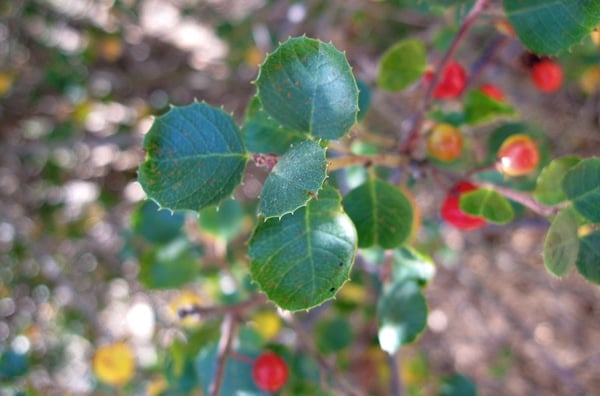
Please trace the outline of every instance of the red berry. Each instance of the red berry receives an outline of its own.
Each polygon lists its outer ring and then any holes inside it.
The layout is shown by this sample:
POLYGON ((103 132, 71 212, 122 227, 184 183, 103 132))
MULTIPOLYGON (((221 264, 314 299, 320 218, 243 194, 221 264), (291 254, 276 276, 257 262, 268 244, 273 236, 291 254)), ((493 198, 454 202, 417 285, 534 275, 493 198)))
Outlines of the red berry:
POLYGON ((504 93, 497 86, 493 84, 487 83, 488 84, 483 84, 479 89, 480 91, 489 97, 497 101, 503 102, 505 99, 504 93))
POLYGON ((497 166, 498 170, 508 176, 521 176, 529 173, 535 169, 539 163, 540 155, 537 144, 528 135, 522 134, 515 134, 508 137, 502 144, 498 151, 497 156, 498 161, 497 166))
POLYGON ((456 160, 461 155, 463 146, 463 138, 461 132, 453 126, 449 124, 442 123, 436 125, 432 130, 427 139, 427 144, 426 146, 428 154, 435 159, 445 162, 450 162, 456 160))
POLYGON ((258 388, 267 392, 275 392, 282 388, 288 377, 288 369, 284 360, 273 352, 266 352, 255 360, 252 370, 252 376, 258 388))
POLYGON ((476 190, 476 186, 466 181, 461 181, 450 190, 443 203, 441 209, 442 218, 447 222, 456 228, 462 230, 473 230, 485 226, 486 222, 484 218, 476 216, 472 216, 465 213, 460 209, 460 195, 466 192, 476 190))
MULTIPOLYGON (((434 91, 434 98, 439 99, 451 99, 460 96, 466 87, 467 79, 467 74, 465 70, 458 62, 450 61, 443 70, 440 80, 434 91)), ((430 84, 434 75, 434 71, 427 71, 424 76, 424 81, 426 85, 430 84)))
POLYGON ((551 59, 545 59, 536 63, 532 68, 531 73, 531 77, 534 84, 541 92, 550 93, 559 89, 562 84, 563 78, 563 74, 562 67, 551 59))

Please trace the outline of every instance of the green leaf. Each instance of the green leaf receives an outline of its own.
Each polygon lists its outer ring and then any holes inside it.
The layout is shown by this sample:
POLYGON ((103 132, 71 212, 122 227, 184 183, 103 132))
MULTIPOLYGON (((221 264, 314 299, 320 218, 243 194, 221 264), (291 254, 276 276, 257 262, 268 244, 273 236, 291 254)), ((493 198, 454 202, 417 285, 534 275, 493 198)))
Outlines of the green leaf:
POLYGON ((244 215, 243 209, 239 203, 233 199, 227 199, 218 207, 214 206, 208 207, 200 211, 198 220, 203 232, 205 232, 226 241, 230 240, 237 236, 241 230, 243 225, 244 215))
POLYGON ((465 99, 464 105, 465 119, 468 124, 473 124, 495 120, 502 116, 506 116, 513 117, 517 116, 516 110, 508 103, 490 98, 489 96, 478 90, 474 90, 469 92, 465 99))
POLYGON ((281 157, 266 180, 261 191, 258 212, 267 218, 274 217, 280 217, 303 206, 314 196, 316 196, 326 177, 327 165, 325 151, 316 141, 305 141, 293 147, 281 157))
POLYGON ((463 112, 459 112, 455 111, 445 112, 441 110, 437 109, 427 113, 427 118, 433 121, 437 121, 439 123, 445 123, 449 124, 458 128, 459 127, 466 122, 465 115, 463 112))
POLYGON ((261 107, 258 97, 254 95, 248 106, 246 113, 246 118, 242 133, 248 151, 259 153, 273 153, 281 155, 287 151, 292 144, 298 143, 307 139, 307 134, 284 127, 277 121, 269 116, 261 107))
POLYGON ((315 329, 316 341, 316 345, 320 353, 327 354, 333 352, 338 352, 352 344, 353 336, 352 326, 345 317, 338 316, 331 319, 325 320, 318 323, 315 329))
POLYGON ((199 254, 187 240, 183 239, 177 239, 170 243, 148 251, 144 253, 140 260, 140 267, 139 280, 146 288, 153 289, 178 288, 192 281, 198 273, 199 269, 199 254))
POLYGON ((381 89, 389 91, 399 91, 407 87, 421 78, 427 67, 426 51, 425 47, 421 41, 414 39, 406 39, 397 43, 387 50, 383 55, 379 65, 377 80, 378 85, 381 89))
POLYGON ((475 384, 467 377, 460 374, 456 374, 449 377, 445 378, 440 385, 438 396, 477 396, 477 390, 475 384))
POLYGON ((426 286, 433 277, 435 273, 435 266, 432 258, 425 254, 416 250, 412 247, 406 246, 393 251, 393 279, 399 282, 408 280, 415 281, 422 286, 426 286))
POLYGON ((581 159, 576 156, 565 156, 565 157, 554 159, 542 170, 537 179, 536 189, 533 194, 535 199, 539 202, 548 205, 556 205, 566 200, 567 198, 562 188, 563 179, 568 170, 578 163, 581 159))
POLYGON ((29 363, 27 355, 9 348, 4 349, 0 351, 0 383, 4 383, 4 381, 12 381, 21 376, 25 375, 29 369, 29 363))
MULTIPOLYGON (((225 368, 221 392, 222 395, 266 396, 269 395, 257 388, 252 377, 252 367, 251 362, 228 356, 225 364, 225 368)), ((204 395, 210 395, 209 388, 215 377, 217 366, 217 345, 214 344, 202 349, 198 354, 195 361, 196 374, 204 395)), ((239 349, 237 353, 251 361, 257 358, 258 354, 253 350, 239 349)))
POLYGON ((506 14, 521 41, 532 51, 539 54, 554 54, 571 46, 578 43, 600 23, 600 2, 593 0, 504 0, 504 6, 506 14))
POLYGON ((389 354, 394 354, 403 345, 413 342, 424 329, 426 325, 428 309, 425 298, 416 282, 408 280, 403 280, 399 281, 395 281, 384 289, 378 301, 377 311, 379 326, 378 336, 380 347, 389 354))
POLYGON ((600 285, 600 231, 595 231, 579 239, 580 241, 580 247, 576 265, 581 275, 589 281, 600 285))
POLYGON ((545 239, 543 253, 544 263, 548 271, 559 277, 563 277, 575 263, 577 259, 579 250, 578 229, 578 224, 577 219, 571 208, 567 208, 559 212, 552 222, 545 239))
POLYGON ((358 110, 358 88, 350 67, 343 53, 337 50, 333 45, 305 37, 289 38, 268 56, 260 69, 256 83, 261 104, 266 112, 285 127, 307 133, 320 138, 329 139, 336 139, 344 135, 356 121, 358 110))
POLYGON ((145 192, 161 206, 175 210, 192 210, 197 211, 207 206, 217 204, 231 195, 236 187, 240 184, 247 160, 247 155, 238 129, 230 115, 205 103, 196 102, 186 106, 172 108, 165 114, 156 119, 144 139, 144 148, 147 154, 145 161, 140 165, 138 179, 145 192))
POLYGON ((358 100, 359 110, 357 117, 358 120, 362 120, 369 108, 371 103, 371 90, 365 82, 361 80, 357 80, 357 84, 359 91, 359 96, 358 100))
POLYGON ((562 186, 567 198, 571 200, 576 210, 587 219, 593 222, 600 222, 600 158, 594 157, 583 160, 569 170, 564 177, 562 186))
POLYGON ((499 193, 491 189, 482 188, 466 193, 460 195, 460 209, 466 213, 475 216, 480 216, 493 223, 504 224, 510 222, 514 216, 514 211, 509 201, 499 193))
POLYGON ((165 395, 188 394, 198 386, 197 376, 195 371, 194 358, 186 349, 187 345, 177 339, 171 348, 170 359, 166 360, 164 373, 168 383, 168 388, 163 392, 165 395))
POLYGON ((356 252, 356 232, 351 220, 342 210, 338 192, 330 187, 324 187, 319 194, 319 198, 310 201, 308 205, 291 214, 286 215, 280 220, 273 218, 267 220, 257 226, 249 242, 250 271, 253 279, 272 301, 282 308, 293 311, 311 308, 331 298, 349 278, 350 271, 356 252))
POLYGON ((132 229, 138 234, 148 241, 155 244, 166 243, 181 235, 181 230, 183 226, 185 218, 184 213, 180 212, 173 213, 167 210, 160 210, 157 204, 151 200, 147 200, 140 203, 131 215, 131 219, 132 229))
POLYGON ((363 248, 376 245, 385 248, 393 248, 401 246, 410 237, 413 219, 413 209, 411 203, 401 190, 385 181, 373 177, 363 184, 348 193, 344 198, 344 208, 356 226, 359 237, 359 247, 363 248))

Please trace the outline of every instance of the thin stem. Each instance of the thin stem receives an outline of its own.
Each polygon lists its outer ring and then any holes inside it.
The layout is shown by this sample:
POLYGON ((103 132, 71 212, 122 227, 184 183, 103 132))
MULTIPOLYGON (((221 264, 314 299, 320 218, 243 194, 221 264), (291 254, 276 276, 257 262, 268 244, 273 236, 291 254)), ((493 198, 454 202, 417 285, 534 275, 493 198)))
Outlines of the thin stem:
POLYGON ((210 396, 219 396, 220 394, 224 378, 226 362, 231 352, 233 341, 237 332, 238 325, 237 321, 232 313, 229 313, 225 315, 221 328, 221 337, 219 341, 217 352, 216 372, 209 389, 210 396))
POLYGON ((403 391, 402 382, 400 376, 400 371, 399 367, 398 358, 396 354, 386 354, 387 360, 390 368, 391 374, 390 382, 391 380, 391 396, 403 396, 403 391))
POLYGON ((493 60, 498 52, 503 48, 510 42, 510 37, 503 35, 498 35, 485 49, 481 54, 477 60, 472 64, 468 79, 467 86, 471 85, 475 81, 477 80, 487 65, 489 65, 493 60))
POLYGON ((295 331, 302 348, 312 355, 323 370, 331 374, 332 377, 339 387, 343 392, 343 394, 353 396, 363 396, 363 393, 353 385, 347 382, 334 366, 331 365, 318 351, 306 331, 297 320, 291 312, 283 312, 282 317, 295 331))
POLYGON ((543 216, 548 217, 555 216, 561 208, 558 206, 549 206, 535 201, 532 196, 526 193, 490 183, 482 183, 474 179, 473 182, 483 187, 486 187, 494 190, 507 198, 519 203, 537 213, 543 216))
POLYGON ((373 165, 379 165, 394 168, 404 165, 408 163, 408 157, 395 154, 379 154, 377 155, 347 155, 329 159, 328 171, 332 171, 353 165, 362 165, 366 167, 373 165))
POLYGON ((448 63, 453 57, 461 41, 465 38, 466 34, 480 14, 487 8, 490 0, 477 0, 463 21, 457 33, 454 37, 448 49, 437 66, 436 70, 417 111, 413 117, 413 123, 406 139, 398 150, 402 153, 407 153, 411 151, 418 137, 425 119, 425 114, 429 108, 433 100, 433 96, 435 89, 440 81, 442 73, 448 63))
POLYGON ((205 307, 197 305, 193 305, 188 308, 183 308, 178 311, 179 318, 183 318, 192 315, 202 316, 234 314, 236 316, 242 316, 243 312, 251 309, 266 303, 267 299, 265 295, 261 294, 256 294, 247 300, 232 304, 226 305, 209 306, 205 307))
POLYGON ((361 140, 369 142, 380 146, 387 147, 393 146, 397 144, 397 140, 393 138, 383 135, 379 135, 371 132, 360 126, 356 126, 351 130, 351 134, 361 138, 361 140))

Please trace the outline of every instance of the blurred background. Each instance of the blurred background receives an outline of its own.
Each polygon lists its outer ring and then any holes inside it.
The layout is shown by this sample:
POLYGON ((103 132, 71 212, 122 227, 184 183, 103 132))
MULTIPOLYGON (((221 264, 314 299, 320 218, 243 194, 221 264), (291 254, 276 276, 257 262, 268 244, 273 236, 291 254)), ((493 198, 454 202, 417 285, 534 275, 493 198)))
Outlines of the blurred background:
MULTIPOLYGON (((108 343, 126 340, 134 355, 136 368, 125 394, 158 394, 165 389, 165 361, 173 362, 173 343, 183 332, 168 303, 182 293, 171 290, 149 291, 152 282, 139 280, 144 249, 132 242, 132 213, 139 213, 145 195, 136 181, 137 166, 143 159, 142 140, 154 117, 165 112, 170 104, 184 105, 198 98, 232 113, 239 123, 254 92, 253 80, 265 54, 286 38, 303 34, 330 42, 345 52, 359 80, 374 88, 378 58, 392 44, 408 35, 428 42, 430 62, 438 61, 471 1, 397 1, 143 0, 5 0, 0 3, 0 395, 110 394, 112 388, 101 384, 92 366, 94 351, 108 343)), ((511 226, 491 226, 478 233, 461 233, 440 223, 438 209, 444 193, 425 180, 413 190, 424 221, 417 243, 435 258, 438 273, 426 291, 430 310, 428 328, 417 343, 400 351, 402 379, 412 394, 433 394, 428 385, 447 373, 460 372, 471 378, 483 395, 590 395, 600 393, 600 290, 574 273, 560 281, 544 270, 541 253, 548 222, 528 212, 511 226)), ((554 157, 571 153, 587 156, 600 154, 599 48, 591 39, 560 58, 568 78, 557 94, 545 95, 533 89, 521 45, 515 38, 505 38, 477 79, 501 86, 524 120, 545 131, 554 157)), ((416 102, 419 86, 398 95, 372 89, 372 103, 364 122, 382 134, 396 135, 416 102)), ((468 66, 501 34, 494 23, 503 17, 497 1, 460 48, 458 59, 468 66)), ((338 357, 372 394, 385 394, 386 386, 368 382, 387 381, 386 373, 373 377, 363 375, 380 364, 347 346, 338 357)), ((211 287, 223 294, 231 287, 217 262, 214 274, 187 288, 204 301, 215 300, 211 287)), ((214 264, 225 254, 222 239, 198 235, 203 251, 197 254, 214 264)), ((260 190, 260 176, 252 168, 239 197, 254 199, 260 190)), ((253 218, 247 214, 235 244, 243 245, 253 218)), ((200 394, 193 386, 180 390, 168 394, 200 394)), ((355 295, 364 296, 368 291, 358 288, 355 295)))

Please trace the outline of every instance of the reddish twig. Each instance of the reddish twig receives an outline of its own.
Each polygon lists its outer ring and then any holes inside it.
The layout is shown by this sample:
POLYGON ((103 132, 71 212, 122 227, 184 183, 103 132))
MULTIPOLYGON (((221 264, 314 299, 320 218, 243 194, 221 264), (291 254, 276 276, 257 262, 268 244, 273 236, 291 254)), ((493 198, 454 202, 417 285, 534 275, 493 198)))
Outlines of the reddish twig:
POLYGON ((199 316, 224 315, 229 314, 233 314, 236 316, 242 316, 243 312, 266 303, 267 299, 265 295, 261 294, 256 294, 247 300, 232 304, 226 305, 209 306, 205 307, 197 305, 193 305, 188 308, 180 308, 177 315, 182 318, 192 315, 199 316))
POLYGON ((538 202, 529 194, 509 188, 489 183, 482 183, 476 180, 472 180, 472 182, 482 187, 492 189, 505 197, 518 203, 545 217, 551 217, 556 215, 560 211, 561 207, 559 206, 549 206, 538 202))
POLYGON ((233 313, 229 313, 225 315, 221 328, 221 337, 219 341, 217 352, 217 360, 216 365, 217 365, 214 377, 209 389, 209 394, 212 396, 220 396, 225 373, 225 368, 227 361, 227 359, 231 353, 233 341, 237 332, 238 323, 233 313))
POLYGON ((351 384, 347 382, 334 366, 333 366, 319 353, 304 328, 299 324, 297 320, 291 312, 284 312, 281 316, 295 331, 299 341, 304 349, 315 358, 322 369, 331 374, 331 376, 345 395, 357 396, 361 396, 365 395, 361 391, 351 384))
POLYGON ((386 352, 387 360, 388 364, 390 368, 391 376, 390 380, 391 382, 391 395, 396 396, 403 396, 403 390, 402 381, 400 375, 400 369, 398 360, 398 356, 395 354, 387 354, 386 352))
POLYGON ((346 155, 329 159, 329 163, 328 170, 329 172, 349 166, 354 165, 362 165, 366 167, 373 165, 378 165, 393 168, 399 167, 408 163, 408 157, 395 154, 362 155, 361 155, 349 154, 351 155, 346 155))
POLYGON ((401 146, 399 151, 404 154, 411 151, 418 137, 425 119, 425 115, 433 100, 433 96, 435 89, 440 81, 442 73, 448 63, 453 57, 459 45, 466 35, 468 31, 479 16, 489 5, 489 0, 477 0, 463 21, 458 31, 446 52, 437 66, 431 82, 428 86, 425 94, 418 109, 413 117, 412 125, 407 137, 401 146))

